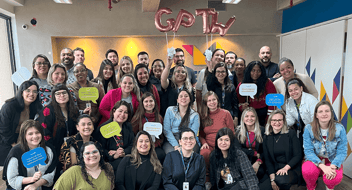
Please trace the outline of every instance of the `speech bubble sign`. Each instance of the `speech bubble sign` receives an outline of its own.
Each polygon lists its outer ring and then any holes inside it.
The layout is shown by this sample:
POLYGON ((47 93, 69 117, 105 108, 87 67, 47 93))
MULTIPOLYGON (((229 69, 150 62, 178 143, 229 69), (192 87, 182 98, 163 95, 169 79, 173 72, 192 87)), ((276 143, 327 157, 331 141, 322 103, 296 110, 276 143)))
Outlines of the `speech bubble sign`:
POLYGON ((161 123, 155 122, 146 122, 144 125, 143 130, 148 132, 150 135, 154 135, 155 137, 159 139, 159 135, 163 134, 162 133, 162 127, 161 123))
POLYGON ((242 96, 249 96, 253 99, 257 92, 257 85, 253 83, 244 83, 246 84, 241 84, 239 90, 239 94, 242 96))
POLYGON ((37 165, 41 164, 42 165, 46 165, 45 162, 45 161, 47 158, 47 156, 44 149, 42 147, 38 147, 38 148, 33 149, 27 152, 22 155, 22 160, 23 164, 26 168, 30 168, 37 165))
POLYGON ((281 94, 269 94, 267 95, 266 96, 266 105, 271 106, 277 106, 280 110, 281 108, 281 107, 284 103, 284 96, 281 94))
POLYGON ((117 122, 113 121, 114 122, 111 122, 105 125, 100 128, 100 131, 103 137, 107 139, 114 136, 121 136, 120 131, 121 133, 121 128, 117 122))
POLYGON ((25 81, 30 79, 31 78, 31 74, 29 70, 27 68, 23 67, 21 67, 21 68, 17 70, 14 74, 12 74, 11 78, 14 83, 18 86, 19 86, 25 81))
POLYGON ((97 88, 95 87, 83 87, 79 89, 79 98, 83 101, 91 101, 96 104, 97 103, 96 101, 99 97, 99 92, 97 88))

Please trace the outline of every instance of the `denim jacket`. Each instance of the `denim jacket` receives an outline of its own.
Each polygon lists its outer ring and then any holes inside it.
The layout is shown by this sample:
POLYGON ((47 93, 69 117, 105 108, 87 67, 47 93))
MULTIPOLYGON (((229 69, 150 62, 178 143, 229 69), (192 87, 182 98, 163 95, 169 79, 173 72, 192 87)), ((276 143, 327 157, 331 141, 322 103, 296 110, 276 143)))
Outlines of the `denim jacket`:
MULTIPOLYGON (((336 131, 334 139, 331 141, 326 141, 326 147, 328 155, 328 158, 330 162, 339 168, 341 167, 341 165, 344 161, 347 155, 347 137, 346 132, 344 126, 338 123, 335 124, 336 131)), ((312 127, 309 123, 305 128, 303 136, 303 143, 305 158, 306 161, 310 161, 314 163, 316 165, 318 165, 321 161, 318 156, 321 150, 323 143, 323 141, 318 141, 320 140, 315 139, 312 131, 312 127)))

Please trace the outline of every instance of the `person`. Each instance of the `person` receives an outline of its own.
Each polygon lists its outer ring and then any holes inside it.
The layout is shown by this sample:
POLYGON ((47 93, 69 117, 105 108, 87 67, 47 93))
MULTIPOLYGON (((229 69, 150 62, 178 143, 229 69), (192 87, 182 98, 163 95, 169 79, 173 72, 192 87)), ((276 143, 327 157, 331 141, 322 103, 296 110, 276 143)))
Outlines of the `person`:
POLYGON ((313 95, 306 93, 307 91, 305 86, 303 82, 298 78, 292 78, 287 81, 286 87, 286 91, 285 96, 288 97, 285 104, 286 110, 287 125, 292 128, 294 128, 296 132, 302 147, 303 145, 303 136, 304 127, 309 124, 313 121, 314 109, 317 103, 319 102, 313 95))
POLYGON ((202 145, 200 149, 200 154, 204 157, 206 165, 207 172, 207 176, 209 176, 209 157, 210 153, 214 150, 215 144, 215 138, 218 131, 222 128, 226 127, 230 129, 234 132, 234 125, 232 117, 229 111, 225 109, 220 108, 220 102, 218 96, 212 91, 208 91, 203 98, 202 105, 202 111, 200 115, 201 117, 201 126, 199 134, 199 138, 202 145))
POLYGON ((152 64, 150 72, 150 80, 151 84, 155 85, 158 91, 158 92, 160 99, 160 113, 162 117, 164 117, 166 110, 168 106, 168 92, 167 92, 162 89, 161 82, 161 77, 162 73, 165 68, 165 66, 164 62, 160 59, 155 59, 152 64))
POLYGON ((258 184, 258 180, 250 162, 247 157, 245 153, 235 146, 235 137, 233 131, 226 127, 219 130, 216 135, 214 151, 211 153, 210 160, 210 176, 212 188, 213 190, 221 189, 225 190, 226 189, 230 190, 238 189, 259 190, 258 184))
POLYGON ((25 121, 29 119, 34 119, 36 114, 42 109, 38 92, 38 84, 34 81, 29 80, 23 82, 20 86, 16 94, 13 98, 6 100, 0 111, 0 162, 0 166, 3 166, 6 157, 12 148, 16 143, 19 135, 20 129, 21 124, 25 121))
POLYGON ((302 166, 302 174, 308 190, 312 190, 316 188, 316 182, 319 176, 323 174, 323 181, 326 185, 327 189, 332 189, 342 181, 343 175, 343 163, 347 155, 347 140, 345 128, 344 126, 334 120, 333 113, 333 109, 331 105, 328 101, 320 101, 315 107, 313 120, 310 124, 306 125, 303 136, 303 140, 304 152, 306 160, 302 166))
MULTIPOLYGON (((164 128, 163 132, 165 136, 167 141, 164 142, 163 148, 166 154, 174 150, 178 150, 180 145, 179 143, 180 137, 180 130, 183 128, 188 128, 192 129, 195 134, 198 134, 200 123, 199 114, 192 109, 191 108, 191 103, 192 101, 190 92, 186 89, 182 89, 178 95, 177 104, 179 105, 175 106, 171 106, 167 109, 164 120, 164 128)), ((199 147, 198 143, 194 145, 194 151, 199 153, 199 147)))
POLYGON ((104 123, 100 125, 98 129, 95 131, 98 142, 102 144, 104 151, 108 153, 107 158, 115 171, 117 170, 118 166, 125 155, 130 154, 131 152, 133 142, 134 138, 134 135, 130 121, 132 116, 132 112, 129 104, 125 101, 121 100, 116 103, 111 110, 110 115, 110 119, 104 123), (112 122, 117 122, 121 129, 120 135, 118 135, 105 139, 100 132, 101 127, 112 122))
POLYGON ((295 73, 294 65, 292 61, 292 60, 289 59, 285 57, 284 57, 279 60, 278 68, 279 67, 282 77, 281 77, 274 81, 274 84, 277 90, 277 92, 282 94, 285 96, 286 89, 286 85, 287 81, 293 78, 299 78, 303 83, 305 85, 307 89, 306 93, 308 93, 312 95, 317 99, 319 94, 315 87, 315 85, 311 78, 308 75, 299 73, 295 73))
POLYGON ((233 83, 235 87, 236 89, 238 85, 238 84, 242 82, 244 77, 244 72, 246 68, 245 61, 243 58, 238 58, 235 60, 234 67, 234 72, 232 72, 233 76, 233 83))
POLYGON ((259 188, 263 190, 271 189, 270 180, 267 180, 269 177, 266 172, 266 168, 264 163, 263 146, 263 140, 265 129, 259 125, 258 117, 254 108, 248 106, 243 112, 241 118, 241 124, 237 127, 235 135, 236 136, 235 143, 236 147, 243 151, 247 156, 254 170, 259 181, 259 188))
POLYGON ((209 66, 211 71, 215 65, 218 63, 223 62, 225 61, 224 56, 225 58, 225 51, 222 49, 216 49, 212 52, 212 56, 211 61, 207 61, 206 59, 207 66, 206 68, 201 70, 198 74, 198 76, 196 86, 196 97, 197 111, 200 111, 200 106, 202 102, 202 98, 207 92, 208 91, 206 81, 209 72, 208 68, 209 66))
MULTIPOLYGON (((61 147, 60 154, 60 161, 63 165, 63 171, 65 171, 72 166, 76 165, 80 162, 79 157, 79 152, 83 144, 84 143, 89 141, 94 142, 95 145, 98 149, 103 150, 101 144, 92 137, 92 134, 94 130, 94 125, 91 116, 90 116, 86 114, 81 114, 77 119, 77 124, 76 126, 78 133, 74 135, 64 139, 64 142, 61 147)), ((102 151, 103 153, 103 159, 106 153, 102 151)))
POLYGON ((115 72, 117 76, 116 78, 117 84, 120 84, 122 80, 121 78, 126 74, 132 74, 132 76, 134 72, 134 68, 132 59, 128 56, 124 56, 120 61, 119 63, 120 63, 118 72, 115 72))
POLYGON ((225 63, 228 70, 229 79, 233 82, 233 77, 234 77, 233 75, 235 71, 234 70, 234 65, 236 58, 237 60, 237 55, 232 51, 228 51, 225 55, 225 59, 224 63, 225 63))
POLYGON ((239 108, 241 112, 248 107, 252 107, 256 110, 259 120, 259 124, 264 127, 268 116, 274 110, 274 106, 267 106, 265 100, 266 95, 269 94, 276 93, 276 89, 272 82, 268 79, 266 75, 264 66, 258 61, 253 61, 247 65, 245 72, 244 80, 238 85, 236 90, 239 103, 239 108), (241 84, 245 84, 248 83, 255 83, 257 87, 257 92, 254 99, 240 95, 239 91, 241 84))
POLYGON ((285 114, 283 111, 278 109, 273 111, 270 115, 267 123, 265 128, 265 132, 263 144, 263 150, 265 162, 270 179, 272 188, 274 190, 285 189, 289 189, 294 184, 301 184, 301 180, 302 174, 301 169, 301 165, 303 157, 302 152, 302 148, 297 137, 295 132, 293 130, 289 130, 287 124, 285 114))
POLYGON ((115 181, 117 189, 122 190, 146 190, 144 189, 153 190, 158 190, 160 185, 161 181, 162 166, 157 157, 156 153, 154 149, 154 144, 151 136, 148 132, 144 131, 139 131, 136 136, 133 146, 131 154, 124 157, 119 166, 117 170, 116 175, 115 181))
POLYGON ((100 66, 99 72, 97 77, 91 81, 100 84, 104 90, 104 94, 113 89, 119 88, 116 80, 115 72, 113 64, 109 59, 104 59, 106 60, 103 60, 100 66))
POLYGON ((220 107, 229 111, 233 119, 233 122, 236 127, 238 123, 238 102, 236 93, 236 89, 232 83, 228 76, 228 71, 226 66, 225 63, 221 62, 217 64, 216 64, 213 71, 209 71, 206 81, 208 91, 213 91, 219 98, 220 96, 219 101, 220 107))
POLYGON ((79 112, 82 114, 87 114, 91 116, 92 116, 93 125, 97 127, 101 117, 101 115, 99 111, 99 106, 103 97, 104 97, 104 92, 100 85, 96 83, 87 80, 87 67, 82 63, 77 63, 74 67, 74 72, 75 76, 77 79, 76 81, 68 85, 67 87, 72 89, 76 96, 77 97, 78 97, 77 101, 79 112), (79 96, 79 91, 82 87, 85 88, 96 88, 98 92, 98 97, 95 104, 93 101, 88 101, 82 100, 79 96))
POLYGON ((271 57, 272 55, 271 48, 267 46, 263 46, 260 50, 259 55, 259 57, 261 61, 261 63, 264 67, 266 72, 266 76, 273 82, 281 76, 279 70, 278 64, 271 62, 271 57))
POLYGON ((121 100, 123 100, 129 103, 131 109, 134 113, 137 109, 139 104, 140 96, 139 88, 137 84, 136 80, 133 75, 129 74, 125 74, 122 78, 122 81, 120 85, 120 88, 110 90, 103 98, 101 102, 99 107, 99 111, 102 116, 99 126, 110 118, 110 112, 115 103, 121 100))
POLYGON ((67 87, 63 84, 58 84, 53 87, 52 93, 54 97, 50 104, 42 109, 39 113, 38 121, 44 129, 44 137, 45 141, 49 143, 55 147, 55 151, 56 155, 60 155, 60 148, 64 141, 64 137, 68 137, 73 135, 77 133, 76 127, 75 127, 77 119, 79 112, 77 108, 74 104, 73 100, 71 96, 69 96, 69 91, 67 87))
POLYGON ((18 144, 13 147, 10 152, 6 159, 4 167, 3 176, 6 181, 7 187, 8 190, 20 189, 29 190, 40 190, 44 187, 41 186, 51 187, 53 185, 53 181, 57 159, 53 149, 45 143, 43 127, 41 126, 39 122, 29 119, 22 123, 19 135, 19 139, 18 144), (26 168, 22 160, 22 155, 27 152, 38 147, 43 148, 46 156, 45 165, 39 164, 30 168, 26 168))
POLYGON ((138 60, 138 64, 143 64, 147 66, 148 69, 149 67, 149 61, 150 61, 148 53, 144 51, 140 51, 142 52, 139 52, 137 56, 138 60))
MULTIPOLYGON (((162 126, 163 122, 163 119, 158 110, 156 107, 156 102, 155 98, 153 94, 149 92, 147 92, 142 95, 141 101, 138 108, 131 121, 133 131, 136 136, 138 132, 143 130, 143 126, 144 126, 146 122, 156 122, 161 124, 162 126)), ((166 155, 163 149, 162 150, 162 145, 164 141, 164 135, 162 134, 157 137, 153 137, 155 150, 156 153, 160 162, 163 163, 164 159, 166 155)))
POLYGON ((71 189, 76 190, 84 189, 87 190, 100 189, 113 190, 115 185, 114 182, 114 171, 111 165, 103 160, 101 150, 96 146, 94 142, 89 141, 82 144, 80 151, 80 159, 79 165, 73 166, 63 173, 54 185, 53 190, 71 189))
POLYGON ((30 80, 32 80, 36 81, 39 87, 45 86, 48 85, 47 80, 48 72, 51 66, 49 59, 44 55, 43 54, 39 54, 33 59, 32 66, 33 70, 32 72, 32 76, 30 80))
POLYGON ((106 60, 107 59, 110 60, 113 65, 113 69, 114 69, 116 75, 117 75, 119 66, 118 64, 119 62, 119 57, 117 51, 113 49, 108 49, 105 55, 106 60))
POLYGON ((159 96, 157 88, 156 89, 155 85, 151 84, 151 82, 149 78, 148 68, 147 65, 143 64, 138 64, 135 68, 134 72, 134 76, 137 81, 138 86, 140 90, 141 95, 146 92, 152 92, 156 100, 159 111, 160 109, 160 96, 159 96))
POLYGON ((189 186, 186 189, 199 190, 205 189, 205 181, 206 175, 205 166, 205 162, 203 157, 197 153, 193 151, 194 147, 197 143, 194 131, 188 128, 183 128, 180 132, 180 138, 178 141, 181 146, 180 148, 167 154, 163 166, 162 178, 163 180, 163 185, 165 189, 185 189, 184 187, 189 186))
POLYGON ((161 76, 161 84, 162 88, 167 94, 167 101, 162 103, 166 104, 166 108, 170 106, 176 106, 177 104, 177 98, 178 94, 182 89, 186 89, 187 91, 191 93, 191 99, 192 99, 191 103, 192 105, 195 99, 194 92, 194 91, 188 77, 189 74, 186 69, 183 65, 179 65, 175 66, 175 69, 171 78, 171 79, 168 78, 170 69, 171 67, 172 61, 173 60, 169 59, 164 70, 161 76))
MULTIPOLYGON (((54 85, 61 84, 66 84, 66 82, 68 78, 67 74, 66 69, 63 65, 59 64, 54 64, 49 70, 47 79, 48 85, 41 87, 40 86, 38 91, 41 103, 43 107, 44 107, 50 104, 52 99, 52 90, 54 85)), ((76 106, 77 104, 77 99, 75 94, 71 88, 69 88, 70 94, 71 95, 75 103, 76 106)))
MULTIPOLYGON (((77 47, 73 50, 72 50, 74 58, 74 62, 73 62, 75 66, 77 63, 81 63, 84 64, 85 58, 85 53, 83 49, 79 47, 77 47)), ((89 69, 87 69, 87 74, 88 72, 87 78, 88 76, 87 80, 89 80, 89 81, 93 79, 94 79, 94 77, 92 71, 89 69)))
POLYGON ((197 82, 194 70, 192 68, 185 66, 185 60, 184 51, 180 48, 176 48, 175 51, 176 52, 173 58, 173 60, 176 66, 172 68, 171 68, 169 73, 168 78, 171 79, 176 68, 177 65, 178 66, 183 66, 186 70, 188 74, 188 79, 192 86, 195 86, 196 82, 197 82))

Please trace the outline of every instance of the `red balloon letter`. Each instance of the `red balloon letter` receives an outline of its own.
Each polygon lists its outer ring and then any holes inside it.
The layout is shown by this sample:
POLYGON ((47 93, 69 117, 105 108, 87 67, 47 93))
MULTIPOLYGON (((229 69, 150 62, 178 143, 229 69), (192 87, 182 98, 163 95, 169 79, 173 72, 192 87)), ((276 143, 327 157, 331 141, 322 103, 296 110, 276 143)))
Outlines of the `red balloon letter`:
POLYGON ((215 11, 211 11, 209 12, 212 16, 211 33, 219 33, 222 37, 224 36, 235 21, 235 16, 233 16, 227 21, 226 25, 221 24, 217 22, 219 13, 215 11))
POLYGON ((180 26, 181 25, 186 27, 190 27, 194 24, 195 20, 195 16, 187 11, 182 9, 181 9, 177 16, 175 24, 173 29, 171 29, 175 32, 177 32, 180 26), (183 18, 187 18, 189 20, 187 21, 183 20, 183 18))
POLYGON ((202 16, 203 20, 203 33, 205 34, 209 34, 211 30, 210 26, 209 25, 209 17, 208 19, 210 11, 214 11, 215 13, 215 9, 211 9, 207 8, 209 9, 196 9, 196 11, 195 11, 197 16, 202 16))
POLYGON ((171 30, 174 26, 175 20, 173 19, 167 19, 167 26, 163 26, 161 23, 161 18, 162 14, 171 14, 172 12, 172 10, 168 8, 162 8, 158 10, 155 15, 155 25, 158 30, 162 32, 167 32, 171 30))

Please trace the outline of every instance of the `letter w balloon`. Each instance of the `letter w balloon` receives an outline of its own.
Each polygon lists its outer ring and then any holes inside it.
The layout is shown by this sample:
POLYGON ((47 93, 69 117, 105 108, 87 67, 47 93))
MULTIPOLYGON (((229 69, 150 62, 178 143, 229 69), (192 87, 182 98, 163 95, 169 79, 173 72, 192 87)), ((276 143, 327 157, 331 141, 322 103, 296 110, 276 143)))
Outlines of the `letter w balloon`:
POLYGON ((211 32, 212 33, 218 33, 223 37, 227 32, 231 26, 232 26, 236 19, 235 16, 233 16, 227 21, 226 25, 221 24, 223 23, 218 23, 218 16, 219 12, 214 11, 210 11, 211 16, 212 15, 211 32))

